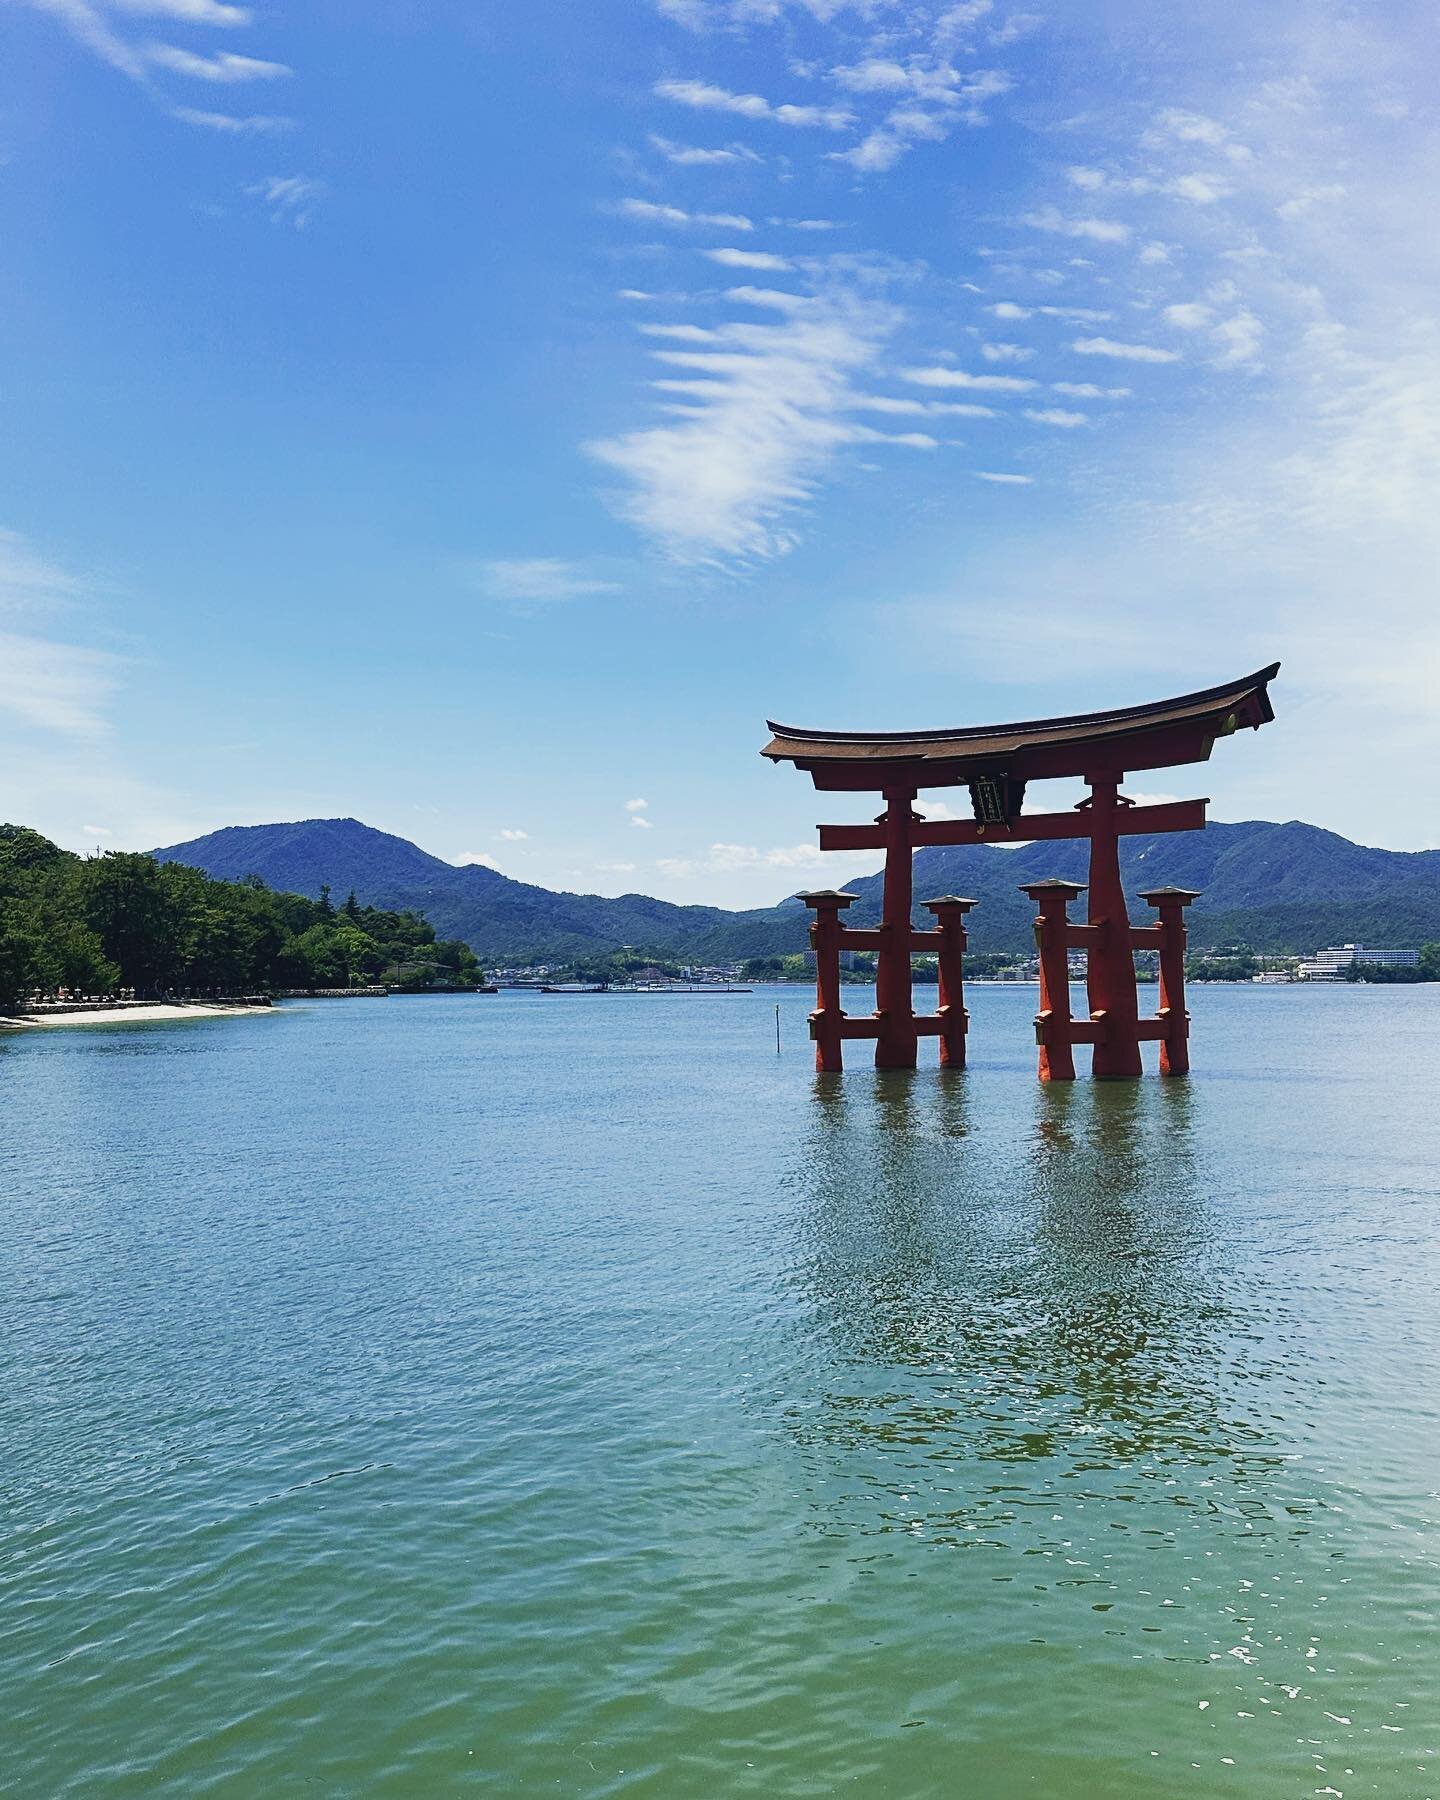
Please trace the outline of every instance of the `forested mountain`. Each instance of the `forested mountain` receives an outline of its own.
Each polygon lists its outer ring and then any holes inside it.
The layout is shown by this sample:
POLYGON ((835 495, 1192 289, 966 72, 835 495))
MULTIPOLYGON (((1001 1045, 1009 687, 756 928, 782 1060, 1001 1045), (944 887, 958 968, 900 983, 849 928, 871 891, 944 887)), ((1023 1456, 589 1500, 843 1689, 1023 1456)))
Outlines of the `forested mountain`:
MULTIPOLYGON (((770 908, 745 911, 673 904, 636 893, 615 898, 551 891, 476 865, 455 867, 399 838, 348 819, 230 828, 155 853, 229 878, 255 873, 274 886, 316 896, 322 883, 376 905, 420 911, 441 933, 468 941, 483 962, 500 963, 601 954, 625 945, 704 961, 783 953, 804 948, 809 913, 792 899, 770 908)), ((1264 951, 1308 950, 1333 941, 1408 946, 1440 938, 1440 851, 1397 852, 1368 848, 1302 822, 1214 824, 1203 832, 1127 839, 1123 847, 1126 888, 1172 883, 1203 891, 1189 918, 1194 946, 1242 942, 1264 951)), ((961 892, 981 902, 971 919, 971 943, 977 951, 1011 951, 1030 946, 1033 907, 1017 890, 1023 882, 1054 874, 1084 881, 1087 847, 1078 841, 1004 847, 982 846, 922 850, 916 857, 917 920, 931 922, 919 902, 932 893, 961 892)), ((879 916, 879 873, 845 883, 861 900, 848 916, 857 924, 879 916)), ((1134 917, 1149 917, 1137 901, 1134 917)))

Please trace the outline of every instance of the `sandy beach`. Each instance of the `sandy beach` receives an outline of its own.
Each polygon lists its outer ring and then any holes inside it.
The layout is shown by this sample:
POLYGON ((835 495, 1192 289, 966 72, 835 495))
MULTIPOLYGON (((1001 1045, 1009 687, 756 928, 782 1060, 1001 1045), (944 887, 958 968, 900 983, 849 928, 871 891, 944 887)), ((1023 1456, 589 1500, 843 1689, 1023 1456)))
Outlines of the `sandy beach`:
POLYGON ((142 1023, 210 1017, 251 1015, 264 1016, 272 1012, 269 1007, 197 1003, 193 1004, 149 1003, 51 1013, 0 1016, 0 1029, 10 1028, 19 1029, 142 1023))

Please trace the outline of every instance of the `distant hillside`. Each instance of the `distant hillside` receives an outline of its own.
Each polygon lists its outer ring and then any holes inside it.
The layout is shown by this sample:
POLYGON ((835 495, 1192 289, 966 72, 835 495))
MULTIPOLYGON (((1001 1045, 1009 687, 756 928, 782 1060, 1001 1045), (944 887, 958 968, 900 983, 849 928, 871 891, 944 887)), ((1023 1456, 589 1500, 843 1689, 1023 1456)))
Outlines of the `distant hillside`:
MULTIPOLYGON (((457 868, 405 841, 349 818, 230 828, 154 852, 162 860, 183 862, 230 879, 257 873, 270 887, 315 896, 328 883, 338 902, 353 888, 362 904, 422 911, 442 937, 461 938, 489 963, 600 953, 626 945, 705 961, 803 949, 809 912, 792 899, 770 908, 745 911, 678 905, 636 893, 615 898, 551 891, 473 864, 457 868)), ((1359 846, 1333 833, 1295 822, 1215 824, 1203 832, 1128 839, 1122 857, 1127 889, 1171 883, 1202 890, 1190 917, 1195 945, 1244 941, 1263 951, 1312 949, 1328 942, 1361 941, 1381 947, 1440 940, 1440 851, 1394 852, 1359 846)), ((1005 848, 982 846, 922 850, 915 858, 916 919, 931 922, 919 902, 935 893, 960 892, 982 902, 972 917, 971 943, 976 951, 1028 948, 1033 910, 1018 888, 1025 881, 1052 874, 1084 881, 1087 849, 1080 841, 1005 848)), ((857 924, 878 919, 881 879, 878 873, 845 884, 861 900, 848 916, 857 924)), ((1137 901, 1134 917, 1149 916, 1137 901)))
POLYGON ((406 841, 348 818, 224 829, 195 840, 155 851, 160 860, 178 861, 235 878, 254 872, 270 886, 314 896, 327 884, 338 902, 353 889, 362 903, 378 892, 394 896, 393 906, 421 911, 441 937, 462 937, 489 963, 601 953, 626 945, 699 957, 770 953, 803 945, 805 910, 795 906, 798 928, 787 913, 778 923, 767 912, 750 916, 712 907, 677 905, 637 893, 616 898, 558 892, 515 880, 481 865, 451 866, 406 841), (753 949, 730 950, 728 934, 738 920, 757 916, 753 949))

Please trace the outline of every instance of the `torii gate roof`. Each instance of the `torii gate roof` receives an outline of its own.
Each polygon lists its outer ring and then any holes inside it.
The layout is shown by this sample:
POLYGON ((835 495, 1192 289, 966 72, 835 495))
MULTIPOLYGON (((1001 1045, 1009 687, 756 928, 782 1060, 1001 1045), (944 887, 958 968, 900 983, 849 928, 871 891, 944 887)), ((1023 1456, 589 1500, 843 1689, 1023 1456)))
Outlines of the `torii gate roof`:
POLYGON ((909 732, 834 732, 792 727, 768 721, 773 737, 760 753, 774 761, 788 760, 811 774, 817 788, 876 790, 892 784, 931 787, 969 782, 979 775, 1001 773, 1020 781, 1164 767, 1207 760, 1215 739, 1241 728, 1257 728, 1275 718, 1266 689, 1281 665, 1277 662, 1246 677, 1167 700, 1064 717, 992 725, 909 732))

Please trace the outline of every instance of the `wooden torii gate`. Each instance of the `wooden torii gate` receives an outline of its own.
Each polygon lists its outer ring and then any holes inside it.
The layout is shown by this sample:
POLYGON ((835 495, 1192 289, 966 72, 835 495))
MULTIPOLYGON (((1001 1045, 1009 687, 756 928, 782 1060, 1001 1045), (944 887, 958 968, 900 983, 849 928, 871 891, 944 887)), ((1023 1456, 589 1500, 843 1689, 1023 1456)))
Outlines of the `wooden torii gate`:
POLYGON ((1079 884, 1051 879, 1023 888, 1037 903, 1042 993, 1036 1024, 1041 1080, 1074 1079, 1073 1046, 1092 1044, 1095 1077, 1129 1077, 1141 1073, 1140 1042, 1159 1041, 1161 1074, 1178 1075, 1188 1070, 1188 1023, 1183 996, 1184 909, 1197 895, 1178 888, 1155 889, 1141 896, 1159 911, 1156 924, 1131 927, 1121 883, 1118 849, 1120 836, 1200 829, 1206 824, 1206 799, 1137 806, 1119 791, 1127 773, 1206 761, 1217 739, 1273 720, 1267 685, 1279 671, 1278 662, 1238 681, 1156 703, 1052 719, 927 732, 835 733, 768 724, 773 736, 761 754, 808 771, 818 791, 882 793, 886 806, 873 825, 820 825, 820 849, 884 851, 882 923, 872 930, 847 927, 839 917, 855 896, 823 889, 798 896, 816 912, 811 934, 817 958, 817 1002, 811 1025, 818 1070, 840 1070, 844 1039, 875 1039, 877 1068, 914 1068, 921 1034, 940 1038, 942 1064, 963 1064, 966 1032, 961 965, 970 900, 950 894, 926 903, 937 919, 931 931, 913 925, 912 855, 917 847, 1075 839, 1090 840, 1088 922, 1070 923, 1066 906, 1085 889, 1079 884), (839 957, 849 948, 877 951, 876 1009, 872 1018, 847 1018, 840 1005, 839 957), (1028 782, 1067 777, 1084 779, 1091 792, 1072 812, 1021 814, 1028 782), (912 809, 921 788, 968 786, 974 816, 972 821, 926 821, 912 809), (941 973, 936 1014, 915 1015, 910 960, 915 951, 935 951, 941 973), (1161 952, 1158 1015, 1141 1020, 1132 950, 1138 947, 1161 952), (1070 1011, 1067 950, 1086 950, 1089 1017, 1075 1020, 1070 1011))

